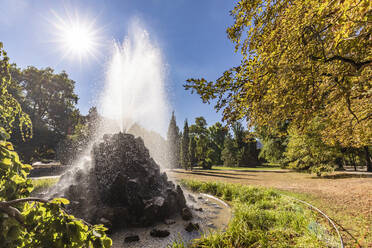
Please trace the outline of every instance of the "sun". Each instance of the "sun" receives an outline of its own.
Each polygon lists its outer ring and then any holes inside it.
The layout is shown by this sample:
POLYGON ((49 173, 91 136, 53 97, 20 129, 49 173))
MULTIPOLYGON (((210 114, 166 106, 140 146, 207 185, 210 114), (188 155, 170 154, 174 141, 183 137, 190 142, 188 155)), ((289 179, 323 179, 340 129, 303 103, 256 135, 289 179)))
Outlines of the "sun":
POLYGON ((54 36, 55 36, 54 41, 58 43, 62 54, 62 58, 69 58, 74 59, 78 58, 80 62, 85 58, 93 57, 97 58, 98 49, 100 45, 100 29, 95 26, 95 18, 82 18, 75 12, 74 16, 68 15, 63 18, 54 12, 53 13, 53 19, 52 23, 54 36))

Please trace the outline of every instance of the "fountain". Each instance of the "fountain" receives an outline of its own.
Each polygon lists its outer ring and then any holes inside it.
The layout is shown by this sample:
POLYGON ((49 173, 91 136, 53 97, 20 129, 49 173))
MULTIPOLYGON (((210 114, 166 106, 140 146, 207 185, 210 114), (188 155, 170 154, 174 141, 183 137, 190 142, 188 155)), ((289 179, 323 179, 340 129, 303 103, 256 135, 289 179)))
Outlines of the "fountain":
POLYGON ((94 144, 92 152, 92 165, 87 174, 80 170, 76 171, 74 174, 70 172, 62 176, 61 181, 66 177, 73 177, 75 183, 70 185, 66 190, 65 195, 72 203, 66 206, 67 210, 75 215, 85 219, 93 223, 102 223, 108 225, 113 230, 124 227, 135 226, 141 227, 150 225, 186 211, 186 201, 181 188, 168 181, 166 174, 160 172, 160 168, 150 156, 148 150, 145 146, 143 140, 139 137, 135 138, 133 135, 121 132, 111 135, 104 135, 103 140, 94 144))
MULTIPOLYGON (((164 85, 164 73, 160 50, 150 42, 148 33, 136 22, 130 28, 128 37, 124 41, 122 45, 116 44, 112 58, 107 71, 107 78, 104 93, 101 98, 100 108, 103 114, 103 121, 99 124, 94 138, 87 147, 90 154, 86 151, 72 168, 61 177, 59 182, 53 192, 54 196, 64 196, 72 202, 66 207, 69 212, 92 223, 102 223, 114 229, 130 226, 148 226, 180 213, 187 212, 186 201, 181 188, 168 181, 167 174, 161 172, 160 167, 150 155, 151 151, 147 149, 142 138, 125 132, 132 129, 133 124, 140 125, 146 129, 161 132, 165 131, 165 123, 167 108, 164 85)), ((159 146, 156 151, 159 154, 159 146)))
POLYGON ((220 207, 212 199, 204 201, 204 196, 194 197, 189 195, 188 199, 193 199, 191 205, 187 206, 185 197, 181 187, 168 180, 167 175, 162 170, 167 163, 166 148, 165 142, 159 133, 164 135, 167 125, 166 117, 168 112, 165 94, 164 73, 160 50, 150 41, 148 33, 137 24, 132 25, 127 38, 122 45, 116 44, 113 55, 108 67, 106 84, 99 105, 103 117, 96 123, 95 134, 71 169, 64 174, 54 188, 48 193, 47 197, 65 197, 70 200, 70 204, 65 206, 68 212, 93 224, 104 224, 113 234, 114 246, 120 247, 121 240, 125 237, 124 242, 131 242, 136 241, 137 245, 128 247, 164 247, 179 235, 188 240, 200 237, 199 228, 211 226, 211 219, 217 220, 216 216, 230 216, 225 206, 220 207), (162 237, 162 240, 149 240, 147 236, 162 237), (153 228, 149 236, 148 229, 149 225, 153 228), (130 235, 134 227, 136 235, 130 235), (172 224, 172 232, 167 231, 172 224), (168 240, 164 239, 169 234, 168 240), (203 203, 204 212, 201 207, 203 203))

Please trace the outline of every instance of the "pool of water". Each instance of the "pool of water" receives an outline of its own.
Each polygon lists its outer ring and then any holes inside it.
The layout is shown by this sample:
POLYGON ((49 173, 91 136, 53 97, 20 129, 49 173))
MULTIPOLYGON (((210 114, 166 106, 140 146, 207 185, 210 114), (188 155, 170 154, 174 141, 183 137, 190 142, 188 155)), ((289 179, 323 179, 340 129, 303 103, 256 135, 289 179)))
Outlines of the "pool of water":
POLYGON ((193 216, 192 220, 188 221, 184 221, 179 215, 173 218, 176 223, 168 225, 164 223, 159 223, 153 226, 145 228, 129 228, 118 231, 111 235, 113 242, 113 247, 116 248, 122 247, 135 248, 148 248, 152 247, 161 248, 165 247, 173 242, 182 240, 185 244, 192 240, 200 237, 202 233, 214 232, 218 230, 223 230, 226 228, 231 217, 231 209, 226 203, 212 196, 184 191, 188 206, 189 206, 192 212, 193 216), (171 233, 168 237, 162 238, 155 238, 150 235, 150 231, 154 228, 163 230, 167 230, 171 233), (189 222, 198 223, 200 227, 199 231, 186 232, 185 227, 189 222), (139 236, 140 240, 135 242, 125 243, 124 238, 132 234, 135 234, 139 236))

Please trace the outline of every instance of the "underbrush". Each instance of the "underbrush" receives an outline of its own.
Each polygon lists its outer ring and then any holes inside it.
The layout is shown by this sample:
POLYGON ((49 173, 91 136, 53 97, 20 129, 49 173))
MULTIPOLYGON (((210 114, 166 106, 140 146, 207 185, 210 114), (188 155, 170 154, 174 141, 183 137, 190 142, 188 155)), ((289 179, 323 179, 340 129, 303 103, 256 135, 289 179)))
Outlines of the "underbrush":
MULTIPOLYGON (((318 224, 316 214, 307 208, 300 205, 292 199, 281 195, 277 190, 259 188, 250 186, 245 186, 237 184, 230 184, 214 182, 202 182, 191 180, 184 180, 180 183, 193 191, 201 192, 211 194, 230 202, 233 206, 233 217, 226 231, 204 234, 201 238, 194 241, 189 247, 237 248, 244 247, 337 247, 337 241, 329 234, 327 230, 318 224)), ((183 243, 178 241, 173 244, 172 248, 177 248, 186 247, 183 243)))

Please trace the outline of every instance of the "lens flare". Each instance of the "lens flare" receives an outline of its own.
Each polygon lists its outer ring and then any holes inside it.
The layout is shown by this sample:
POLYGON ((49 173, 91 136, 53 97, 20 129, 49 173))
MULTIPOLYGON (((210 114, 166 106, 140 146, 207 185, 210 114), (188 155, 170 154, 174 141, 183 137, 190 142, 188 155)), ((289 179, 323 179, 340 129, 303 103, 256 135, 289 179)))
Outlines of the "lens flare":
POLYGON ((63 56, 62 58, 71 58, 75 59, 78 58, 81 62, 83 58, 92 57, 97 58, 98 49, 101 44, 100 43, 101 38, 100 33, 101 29, 96 27, 94 18, 82 18, 76 13, 73 15, 68 14, 64 17, 59 16, 56 12, 52 12, 53 14, 53 19, 52 23, 55 36, 54 41, 58 43, 60 47, 61 52, 63 56))

